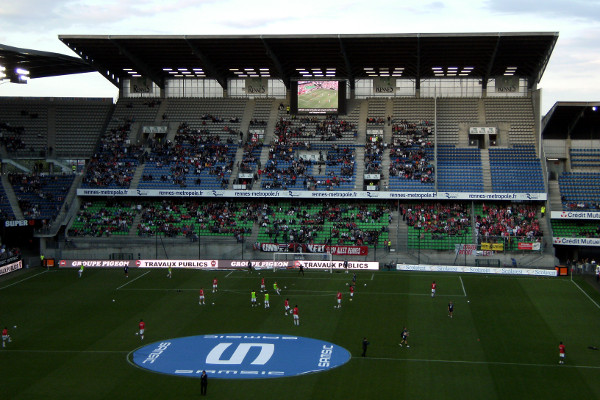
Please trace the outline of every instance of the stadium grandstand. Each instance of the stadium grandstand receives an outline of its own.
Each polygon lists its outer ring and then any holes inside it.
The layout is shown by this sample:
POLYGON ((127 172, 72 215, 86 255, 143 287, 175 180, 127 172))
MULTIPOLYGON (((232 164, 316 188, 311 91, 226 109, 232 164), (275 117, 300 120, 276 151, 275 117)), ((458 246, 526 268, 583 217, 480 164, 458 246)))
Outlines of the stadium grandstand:
POLYGON ((14 83, 65 74, 97 71, 119 89, 119 98, 0 98, 0 132, 2 165, 1 216, 4 221, 28 221, 25 225, 3 223, 3 242, 12 247, 32 238, 32 249, 54 259, 273 259, 273 252, 331 252, 333 259, 346 259, 348 249, 360 249, 354 259, 390 263, 538 267, 551 268, 569 261, 597 257, 600 232, 600 180, 599 103, 557 103, 545 117, 541 115, 539 83, 559 36, 555 32, 442 34, 201 36, 92 36, 63 35, 58 38, 79 57, 73 57, 1 46, 2 77, 14 83))

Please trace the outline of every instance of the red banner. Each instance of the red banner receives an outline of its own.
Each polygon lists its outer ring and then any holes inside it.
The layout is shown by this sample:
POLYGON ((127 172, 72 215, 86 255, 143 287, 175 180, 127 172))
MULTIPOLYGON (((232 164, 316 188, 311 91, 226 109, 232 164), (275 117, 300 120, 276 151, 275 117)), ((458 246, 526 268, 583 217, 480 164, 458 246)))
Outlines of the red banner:
POLYGON ((540 243, 538 242, 532 243, 522 242, 518 242, 518 249, 521 250, 540 250, 540 243))

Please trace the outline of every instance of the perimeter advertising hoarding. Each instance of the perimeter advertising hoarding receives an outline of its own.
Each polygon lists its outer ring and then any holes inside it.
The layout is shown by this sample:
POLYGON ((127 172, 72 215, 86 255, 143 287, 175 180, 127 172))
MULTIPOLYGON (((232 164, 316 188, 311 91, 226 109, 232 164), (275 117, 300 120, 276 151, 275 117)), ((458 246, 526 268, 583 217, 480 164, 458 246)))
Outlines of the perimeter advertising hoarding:
POLYGON ((222 197, 227 198, 274 198, 285 199, 289 198, 318 199, 328 198, 335 199, 400 199, 409 200, 413 199, 468 200, 542 201, 547 199, 547 193, 489 193, 467 192, 387 192, 379 191, 375 192, 369 191, 315 191, 293 190, 211 190, 189 189, 114 189, 80 188, 76 190, 78 196, 96 196, 103 197, 107 196, 122 197, 146 197, 199 198, 203 197, 212 198, 222 197))
MULTIPOLYGON (((301 260, 295 261, 291 260, 285 261, 260 260, 70 260, 64 259, 59 261, 59 267, 64 268, 80 268, 82 265, 87 268, 167 268, 198 269, 214 270, 217 269, 229 270, 234 269, 246 269, 250 261, 254 269, 271 269, 275 268, 286 269, 298 268, 301 264, 306 270, 315 269, 344 269, 343 261, 313 261, 301 260)), ((358 262, 350 261, 348 264, 348 269, 357 270, 379 270, 379 262, 358 262)))
POLYGON ((557 271, 554 269, 540 269, 518 268, 504 268, 482 267, 460 266, 427 265, 402 264, 397 264, 395 269, 402 271, 442 272, 465 273, 488 274, 513 275, 523 275, 546 276, 557 276, 557 271))
POLYGON ((6 264, 0 267, 0 276, 3 275, 13 272, 22 268, 22 260, 18 260, 18 261, 8 264, 6 264))

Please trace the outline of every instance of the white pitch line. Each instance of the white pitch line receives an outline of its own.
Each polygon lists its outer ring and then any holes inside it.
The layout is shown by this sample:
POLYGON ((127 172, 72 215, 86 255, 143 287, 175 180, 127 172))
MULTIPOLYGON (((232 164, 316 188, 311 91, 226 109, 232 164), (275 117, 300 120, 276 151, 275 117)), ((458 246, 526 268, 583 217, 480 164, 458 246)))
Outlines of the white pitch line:
POLYGON ((467 297, 466 291, 464 285, 463 281, 461 276, 459 274, 459 279, 461 283, 462 289, 465 297, 467 297))
MULTIPOLYGON (((416 296, 430 296, 430 293, 418 293, 396 292, 362 292, 361 290, 360 295, 389 295, 393 296, 397 295, 416 296)), ((168 288, 170 289, 162 288, 128 288, 121 290, 128 291, 196 291, 200 289, 182 288, 178 289, 168 288)), ((306 293, 306 295, 311 295, 314 293, 330 295, 335 295, 338 291, 318 291, 314 290, 292 289, 281 289, 285 292, 295 292, 306 293)), ((236 290, 222 289, 221 292, 244 294, 248 294, 248 291, 242 290, 236 290)), ((463 297, 463 294, 436 294, 436 297, 463 297)))
POLYGON ((0 288, 0 290, 2 290, 15 285, 19 283, 35 277, 37 276, 45 273, 49 271, 47 270, 41 272, 23 279, 8 285, 0 288))
POLYGON ((374 272, 371 277, 371 281, 375 280, 374 279, 374 272))
POLYGON ((24 349, 3 349, 2 352, 28 353, 63 353, 67 354, 76 353, 104 354, 121 354, 128 353, 128 351, 99 350, 54 350, 24 349))
POLYGON ((233 269, 232 271, 228 273, 225 277, 226 278, 230 276, 234 271, 233 269))
POLYGON ((600 309, 600 305, 589 296, 576 282, 571 280, 582 293, 598 308, 600 309))
POLYGON ((395 361, 415 362, 438 363, 456 364, 491 365, 516 366, 533 367, 543 367, 566 368, 596 369, 600 369, 600 366, 579 365, 559 364, 517 363, 508 362, 486 361, 451 360, 431 359, 414 359, 394 358, 372 357, 363 357, 353 356, 354 359, 372 360, 395 361))
POLYGON ((150 270, 137 277, 130 281, 129 281, 122 285, 117 288, 116 290, 118 290, 138 279, 146 275, 151 272, 150 270))

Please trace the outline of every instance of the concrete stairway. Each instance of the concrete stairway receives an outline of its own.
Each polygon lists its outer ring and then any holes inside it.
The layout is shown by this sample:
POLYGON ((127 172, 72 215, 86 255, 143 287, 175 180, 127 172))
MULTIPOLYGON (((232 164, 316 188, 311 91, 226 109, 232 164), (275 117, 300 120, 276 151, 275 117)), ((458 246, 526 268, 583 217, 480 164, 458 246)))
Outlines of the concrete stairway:
POLYGON ((484 192, 492 192, 491 170, 489 158, 489 149, 480 149, 483 179, 484 192))
POLYGON ((10 204, 16 219, 19 220, 25 219, 18 203, 18 200, 12 186, 9 181, 7 175, 2 175, 1 181, 8 200, 10 204))

